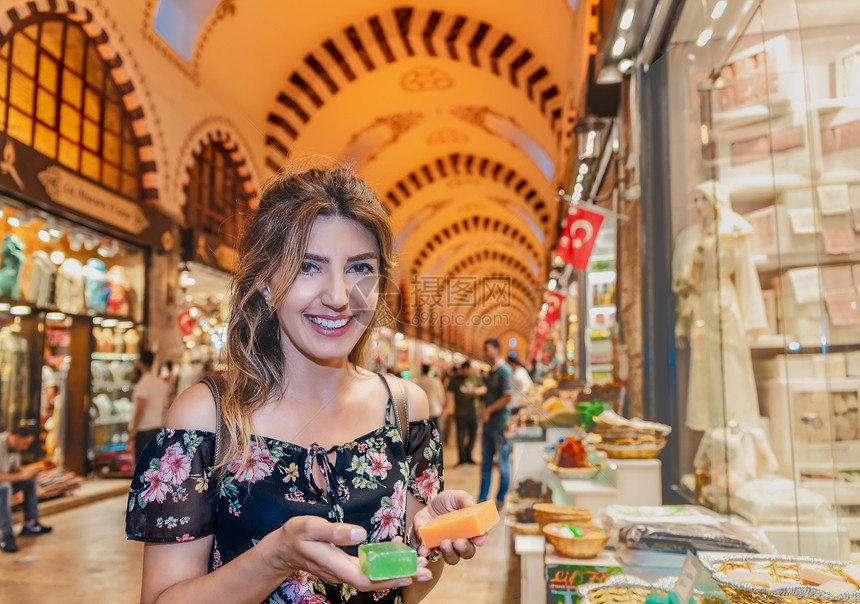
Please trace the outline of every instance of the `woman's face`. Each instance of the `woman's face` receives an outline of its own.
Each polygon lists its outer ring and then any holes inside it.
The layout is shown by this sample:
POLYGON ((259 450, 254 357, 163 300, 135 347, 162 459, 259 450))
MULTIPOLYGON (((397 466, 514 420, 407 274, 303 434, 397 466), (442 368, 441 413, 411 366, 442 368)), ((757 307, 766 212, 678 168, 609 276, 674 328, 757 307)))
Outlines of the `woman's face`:
POLYGON ((281 331, 281 342, 286 354, 292 349, 306 357, 322 362, 346 358, 366 328, 370 325, 378 299, 379 271, 379 253, 374 236, 362 226, 350 220, 333 217, 319 217, 315 221, 311 231, 306 252, 295 279, 277 310, 281 331))

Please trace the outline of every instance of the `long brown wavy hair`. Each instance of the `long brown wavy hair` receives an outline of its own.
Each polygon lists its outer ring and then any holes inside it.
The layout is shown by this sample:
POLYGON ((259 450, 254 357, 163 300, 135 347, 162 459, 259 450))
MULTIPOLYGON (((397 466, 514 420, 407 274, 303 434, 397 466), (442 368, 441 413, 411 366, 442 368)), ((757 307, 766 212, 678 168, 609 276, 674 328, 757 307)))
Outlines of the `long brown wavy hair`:
MULTIPOLYGON (((252 435, 256 434, 251 417, 258 408, 284 394, 287 382, 280 340, 280 325, 275 311, 294 282, 305 255, 311 230, 317 217, 337 217, 353 221, 373 234, 378 247, 380 291, 388 282, 393 264, 393 229, 387 212, 369 185, 347 167, 335 166, 280 173, 261 190, 258 208, 249 212, 238 246, 239 260, 232 284, 230 313, 227 334, 226 359, 228 370, 225 390, 222 394, 222 434, 227 440, 220 448, 223 452, 215 467, 221 478, 225 477, 230 463, 241 453, 240 469, 247 465, 252 435), (264 282, 273 286, 268 303, 259 291, 264 282)), ((366 328, 348 356, 348 360, 355 366, 363 363, 372 330, 366 328)), ((371 325, 375 324, 386 302, 381 290, 371 325)))

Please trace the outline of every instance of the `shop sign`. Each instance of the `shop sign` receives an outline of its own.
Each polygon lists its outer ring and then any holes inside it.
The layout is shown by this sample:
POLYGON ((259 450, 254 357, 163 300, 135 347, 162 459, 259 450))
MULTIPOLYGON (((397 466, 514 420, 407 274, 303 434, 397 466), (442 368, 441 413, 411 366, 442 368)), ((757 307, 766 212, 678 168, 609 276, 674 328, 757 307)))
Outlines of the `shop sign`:
POLYGON ((622 574, 635 576, 646 581, 652 582, 664 577, 668 574, 676 574, 677 568, 633 566, 583 565, 548 563, 545 568, 546 588, 546 604, 577 604, 580 600, 576 590, 576 586, 585 584, 602 583, 608 580, 614 575, 622 574))
POLYGON ((575 587, 582 584, 601 583, 606 581, 612 576, 621 573, 622 568, 611 566, 587 566, 552 564, 547 564, 546 569, 547 597, 547 604, 571 603, 575 604, 580 601, 575 587))
POLYGON ((78 175, 58 166, 51 166, 38 174, 38 178, 47 193, 54 201, 67 207, 101 220, 106 223, 138 235, 148 227, 149 223, 142 211, 140 205, 130 201, 103 188, 78 175))

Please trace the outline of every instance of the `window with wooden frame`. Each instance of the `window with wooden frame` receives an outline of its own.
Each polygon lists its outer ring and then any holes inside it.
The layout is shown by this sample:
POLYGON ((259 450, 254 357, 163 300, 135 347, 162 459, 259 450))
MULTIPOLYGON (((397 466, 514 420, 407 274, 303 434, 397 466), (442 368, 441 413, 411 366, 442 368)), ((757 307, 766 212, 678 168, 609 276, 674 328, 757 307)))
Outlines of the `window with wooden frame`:
POLYGON ((60 15, 41 15, 15 23, 0 51, 0 125, 9 136, 33 148, 63 165, 132 199, 141 199, 141 184, 138 145, 130 117, 122 101, 120 92, 94 42, 79 25, 60 15))
POLYGON ((186 225, 190 228, 197 228, 207 233, 218 236, 230 245, 234 245, 238 237, 241 224, 242 213, 248 209, 252 195, 245 190, 245 179, 239 172, 240 164, 235 161, 223 142, 213 141, 203 146, 200 152, 194 154, 194 165, 189 170, 189 180, 186 193, 186 225))

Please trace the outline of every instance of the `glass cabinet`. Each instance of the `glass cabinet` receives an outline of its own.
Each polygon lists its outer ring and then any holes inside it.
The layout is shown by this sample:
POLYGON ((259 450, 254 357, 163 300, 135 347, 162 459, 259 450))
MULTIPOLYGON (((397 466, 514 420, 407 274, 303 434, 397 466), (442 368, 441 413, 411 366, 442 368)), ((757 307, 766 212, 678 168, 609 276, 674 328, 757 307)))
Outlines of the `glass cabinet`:
POLYGON ((860 554, 860 282, 860 53, 860 3, 807 0, 765 0, 745 4, 712 0, 685 3, 667 51, 672 240, 671 278, 675 304, 676 388, 680 417, 681 491, 715 509, 738 516, 763 528, 781 553, 834 558, 860 554))

